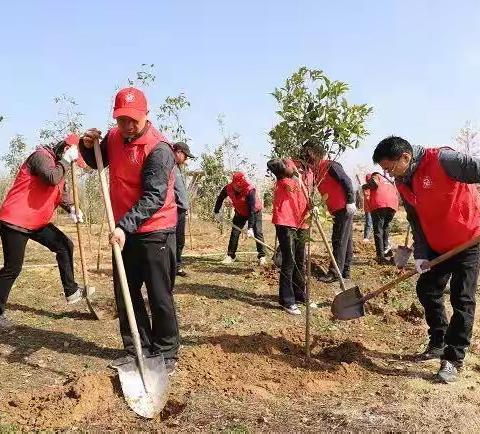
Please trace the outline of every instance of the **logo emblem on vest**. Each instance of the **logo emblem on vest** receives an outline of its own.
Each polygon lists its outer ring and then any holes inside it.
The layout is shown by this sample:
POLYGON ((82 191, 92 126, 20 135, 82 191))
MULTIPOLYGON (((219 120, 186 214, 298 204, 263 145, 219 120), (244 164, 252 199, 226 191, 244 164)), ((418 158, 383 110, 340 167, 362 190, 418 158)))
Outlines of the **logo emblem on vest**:
POLYGON ((425 176, 423 179, 423 188, 426 189, 430 189, 432 186, 432 181, 430 177, 429 176, 425 176))
POLYGON ((133 93, 128 93, 125 97, 125 102, 128 103, 132 103, 135 99, 135 97, 133 93))

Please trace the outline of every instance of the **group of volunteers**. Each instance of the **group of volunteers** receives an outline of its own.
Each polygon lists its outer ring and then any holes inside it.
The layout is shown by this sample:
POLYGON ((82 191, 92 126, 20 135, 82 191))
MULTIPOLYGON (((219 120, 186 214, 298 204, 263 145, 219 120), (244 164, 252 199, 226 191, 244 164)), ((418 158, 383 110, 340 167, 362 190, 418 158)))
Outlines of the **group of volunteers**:
MULTIPOLYGON (((189 207, 188 194, 182 168, 186 160, 193 157, 186 142, 172 143, 148 120, 148 106, 144 93, 130 86, 116 93, 113 111, 116 126, 104 133, 93 127, 80 136, 71 134, 55 145, 38 147, 24 162, 0 208, 0 234, 5 262, 0 272, 0 329, 14 327, 5 314, 8 295, 22 268, 26 245, 30 238, 55 252, 67 303, 76 303, 88 294, 74 280, 73 243, 65 234, 51 223, 56 207, 60 206, 67 211, 74 222, 83 221, 82 212, 73 205, 65 178, 70 165, 82 160, 92 168, 97 168, 94 146, 99 145, 104 165, 109 167, 110 194, 116 228, 110 235, 110 243, 121 247, 128 284, 145 358, 163 354, 168 373, 174 373, 180 344, 178 323, 173 294, 176 276, 187 276, 182 264, 182 252, 185 241, 185 223, 189 207), (147 288, 149 310, 141 292, 142 284, 147 288)), ((406 211, 414 242, 415 267, 420 274, 417 283, 417 295, 425 311, 429 340, 422 359, 439 358, 441 362, 437 377, 440 381, 451 382, 457 380, 472 334, 480 252, 478 243, 437 266, 429 268, 429 261, 480 234, 480 196, 474 184, 480 182, 480 161, 447 148, 426 148, 411 145, 404 139, 392 136, 380 141, 373 154, 373 160, 383 171, 368 174, 362 187, 365 214, 372 219, 377 263, 391 265, 393 252, 389 242, 389 227, 401 199, 406 211), (449 320, 446 314, 443 299, 448 280, 453 314, 449 320)), ((322 196, 333 221, 331 243, 335 262, 320 279, 327 284, 351 276, 353 251, 353 218, 357 210, 355 188, 339 162, 331 160, 321 143, 306 141, 298 155, 268 160, 267 167, 276 179, 273 196, 272 217, 281 254, 279 277, 279 303, 288 314, 301 315, 299 304, 305 304, 305 253, 311 221, 318 216, 318 209, 312 199, 316 190, 322 196)), ((259 265, 265 265, 266 253, 262 227, 262 202, 255 187, 244 173, 234 172, 231 180, 220 192, 213 211, 216 221, 223 221, 222 204, 228 196, 234 210, 230 240, 223 264, 235 262, 240 232, 247 224, 246 235, 256 240, 259 265)), ((113 368, 132 361, 135 353, 116 264, 113 258, 113 286, 125 355, 111 362, 113 368)))

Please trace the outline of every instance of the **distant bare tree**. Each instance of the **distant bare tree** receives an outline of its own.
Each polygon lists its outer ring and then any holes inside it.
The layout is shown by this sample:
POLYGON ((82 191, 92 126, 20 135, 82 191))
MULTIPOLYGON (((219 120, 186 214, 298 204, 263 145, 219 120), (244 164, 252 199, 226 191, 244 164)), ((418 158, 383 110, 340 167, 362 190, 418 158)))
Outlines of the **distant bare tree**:
POLYGON ((454 139, 455 148, 459 151, 471 156, 476 157, 480 157, 480 137, 478 129, 473 126, 471 121, 467 121, 462 129, 461 128, 454 139))

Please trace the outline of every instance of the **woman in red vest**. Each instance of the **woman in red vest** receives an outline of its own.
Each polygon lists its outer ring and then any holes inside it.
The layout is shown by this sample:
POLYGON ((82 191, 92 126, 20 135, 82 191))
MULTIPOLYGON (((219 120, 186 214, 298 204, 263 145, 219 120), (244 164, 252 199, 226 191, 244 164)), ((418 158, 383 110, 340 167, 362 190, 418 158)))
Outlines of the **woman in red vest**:
POLYGON ((78 137, 72 134, 54 146, 40 146, 31 154, 21 166, 12 186, 8 192, 0 209, 0 234, 2 241, 4 260, 4 265, 0 272, 0 328, 12 326, 5 316, 6 303, 11 289, 22 268, 26 245, 30 238, 55 253, 67 303, 72 304, 85 297, 84 288, 80 288, 74 280, 73 251, 73 243, 66 235, 50 222, 57 207, 60 206, 67 211, 74 222, 83 221, 83 214, 79 209, 77 214, 65 185, 65 176, 71 162, 78 159, 78 137))
MULTIPOLYGON (((214 214, 215 220, 221 222, 220 210, 224 200, 228 197, 232 203, 235 212, 232 223, 242 230, 248 221, 248 227, 247 236, 256 238, 263 242, 262 215, 263 206, 257 194, 255 186, 249 182, 244 173, 240 172, 234 172, 232 176, 232 181, 223 188, 217 198, 214 210, 214 214)), ((237 229, 232 228, 226 258, 221 262, 225 264, 231 264, 235 259, 240 233, 237 229)), ((259 264, 264 266, 266 253, 263 245, 256 243, 258 255, 259 264)))
POLYGON ((366 175, 366 184, 362 185, 363 192, 368 192, 365 196, 365 200, 368 204, 367 207, 371 214, 372 218, 374 236, 376 252, 376 259, 378 263, 384 265, 393 263, 393 258, 392 251, 389 244, 389 226, 398 208, 399 203, 397 191, 394 185, 387 179, 377 172, 366 175))
POLYGON ((413 235, 415 264, 420 276, 417 282, 417 295, 425 310, 426 321, 429 328, 429 344, 422 355, 424 359, 441 358, 441 364, 437 376, 438 380, 448 383, 456 380, 470 342, 474 322, 475 306, 475 294, 479 269, 480 251, 479 245, 471 247, 432 269, 428 269, 428 261, 479 235, 480 231, 480 196, 474 184, 480 182, 480 160, 468 156, 447 148, 425 148, 413 145, 399 137, 392 136, 380 141, 374 152, 372 160, 393 176, 405 207, 413 235), (450 277, 450 300, 454 310, 449 322, 443 300, 446 286, 450 277))
POLYGON ((266 165, 277 179, 274 189, 272 212, 272 222, 275 226, 282 257, 279 286, 279 303, 285 311, 293 315, 302 314, 297 304, 305 302, 305 245, 308 235, 308 222, 309 206, 307 198, 298 179, 293 176, 296 170, 295 166, 291 160, 272 159, 266 165))
MULTIPOLYGON (((176 274, 175 232, 177 221, 177 209, 174 192, 175 164, 173 150, 165 138, 148 120, 148 110, 145 95, 138 89, 130 87, 121 90, 116 94, 113 115, 118 127, 110 129, 100 144, 105 166, 109 166, 111 200, 116 227, 109 240, 120 245, 130 292, 143 350, 147 357, 163 354, 168 373, 174 373, 179 343, 178 325, 172 293, 176 274), (145 282, 151 314, 150 321, 141 290, 145 282)), ((134 347, 116 267, 114 262, 114 288, 121 333, 126 354, 110 364, 114 368, 134 360, 134 347)), ((93 168, 97 168, 93 148, 95 141, 100 139, 101 131, 92 128, 84 134, 80 142, 80 151, 86 163, 93 168)))

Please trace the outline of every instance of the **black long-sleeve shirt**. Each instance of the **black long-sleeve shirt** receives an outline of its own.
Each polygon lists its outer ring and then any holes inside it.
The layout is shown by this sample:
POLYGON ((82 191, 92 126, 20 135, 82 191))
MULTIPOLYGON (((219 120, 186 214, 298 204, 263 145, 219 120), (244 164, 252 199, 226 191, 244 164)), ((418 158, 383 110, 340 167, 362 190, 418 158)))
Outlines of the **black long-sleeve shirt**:
MULTIPOLYGON (((164 142, 159 142, 146 158, 143 165, 141 173, 143 191, 142 195, 139 199, 132 207, 119 221, 116 226, 123 230, 128 234, 134 234, 142 224, 153 216, 164 204, 166 199, 170 174, 175 165, 174 155, 169 144, 164 142)), ((94 148, 89 149, 85 147, 81 139, 79 146, 80 153, 88 165, 93 168, 97 168, 94 152, 94 148)), ((100 142, 100 147, 105 167, 109 165, 109 161, 107 147, 108 133, 100 142)), ((176 227, 163 229, 157 232, 173 232, 176 227)))
MULTIPOLYGON (((256 189, 254 188, 250 190, 246 197, 248 212, 248 229, 253 228, 254 223, 254 219, 256 198, 256 189)), ((227 192, 227 185, 221 191, 218 196, 215 205, 214 209, 214 213, 218 213, 220 210, 224 201, 228 195, 227 192)))
MULTIPOLYGON (((450 149, 441 149, 439 153, 439 161, 448 176, 457 181, 469 184, 480 183, 480 160, 450 149)), ((414 257, 417 259, 433 259, 436 255, 429 245, 424 234, 417 214, 414 208, 402 197, 405 209, 407 213, 407 219, 411 225, 414 242, 414 257)), ((425 148, 418 146, 413 146, 413 152, 411 164, 407 172, 404 176, 396 178, 396 182, 405 184, 411 189, 412 178, 417 168, 425 153, 425 148)))

